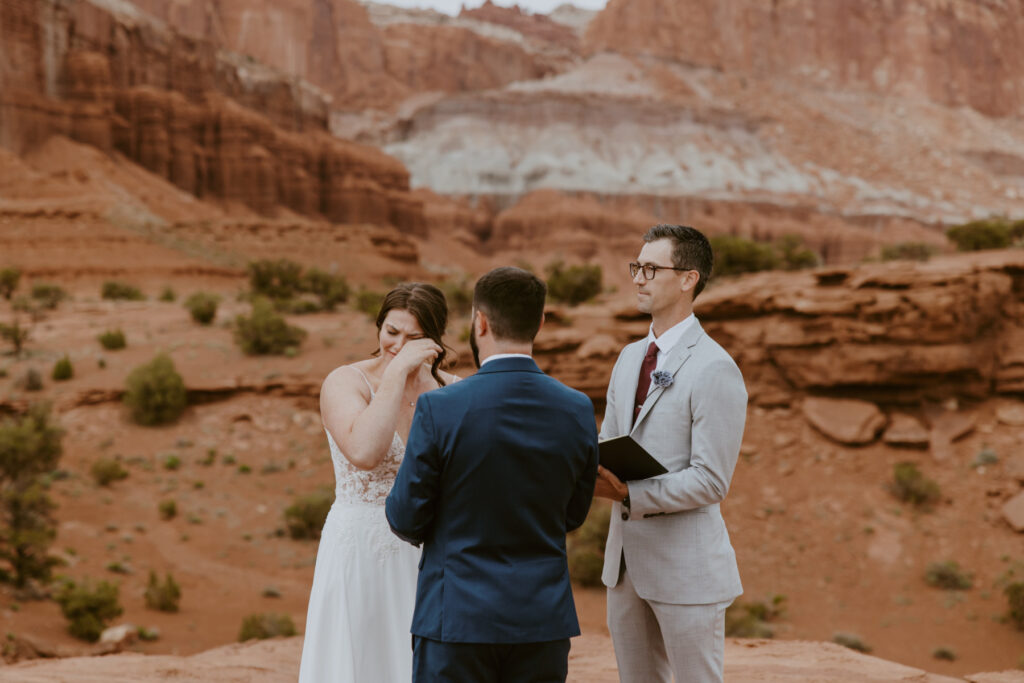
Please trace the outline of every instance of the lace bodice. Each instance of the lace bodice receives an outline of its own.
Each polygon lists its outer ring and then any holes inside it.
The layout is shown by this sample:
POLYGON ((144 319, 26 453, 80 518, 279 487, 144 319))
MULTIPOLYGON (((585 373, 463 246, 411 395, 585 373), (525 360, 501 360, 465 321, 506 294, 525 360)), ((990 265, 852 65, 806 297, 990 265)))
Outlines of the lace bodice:
POLYGON ((342 453, 330 433, 326 432, 330 448, 336 480, 335 497, 337 502, 369 504, 383 506, 396 477, 405 452, 405 445, 400 436, 395 432, 387 454, 377 467, 371 470, 362 470, 354 467, 342 453))

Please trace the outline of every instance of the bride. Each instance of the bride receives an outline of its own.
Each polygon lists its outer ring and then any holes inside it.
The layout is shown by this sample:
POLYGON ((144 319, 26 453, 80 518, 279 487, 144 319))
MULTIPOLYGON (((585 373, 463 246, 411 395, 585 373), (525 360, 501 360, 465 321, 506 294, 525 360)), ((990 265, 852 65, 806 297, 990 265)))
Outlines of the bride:
POLYGON ((442 340, 447 321, 447 305, 443 293, 431 284, 401 284, 386 295, 376 320, 379 345, 374 357, 335 369, 326 377, 321 390, 320 406, 336 477, 336 497, 322 531, 308 609, 299 678, 299 683, 408 683, 412 674, 411 626, 420 550, 394 537, 385 518, 384 503, 400 466, 418 395, 458 379, 439 370, 448 355, 442 340))

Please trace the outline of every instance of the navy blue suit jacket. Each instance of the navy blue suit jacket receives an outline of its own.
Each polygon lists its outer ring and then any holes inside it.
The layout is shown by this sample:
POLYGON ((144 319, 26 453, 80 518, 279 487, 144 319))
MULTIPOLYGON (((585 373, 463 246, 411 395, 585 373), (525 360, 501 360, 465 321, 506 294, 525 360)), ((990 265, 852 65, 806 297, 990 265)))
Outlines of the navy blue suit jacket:
POLYGON ((461 643, 530 643, 568 638, 580 634, 568 572, 565 535, 583 523, 592 499, 598 461, 598 445, 593 406, 588 397, 545 375, 530 358, 505 358, 486 363, 475 375, 419 397, 403 462, 386 503, 386 515, 393 532, 409 542, 423 545, 411 633, 435 641, 461 643))

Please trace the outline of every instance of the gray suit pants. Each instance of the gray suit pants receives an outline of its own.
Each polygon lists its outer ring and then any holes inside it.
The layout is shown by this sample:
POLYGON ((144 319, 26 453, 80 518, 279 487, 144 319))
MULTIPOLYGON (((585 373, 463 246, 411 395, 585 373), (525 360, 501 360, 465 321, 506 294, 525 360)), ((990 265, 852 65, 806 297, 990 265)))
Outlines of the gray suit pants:
POLYGON ((623 570, 617 586, 608 589, 607 600, 608 625, 612 636, 621 683, 670 683, 674 674, 676 683, 720 683, 723 679, 724 653, 724 612, 731 602, 689 605, 669 604, 646 600, 637 595, 628 572, 623 570))

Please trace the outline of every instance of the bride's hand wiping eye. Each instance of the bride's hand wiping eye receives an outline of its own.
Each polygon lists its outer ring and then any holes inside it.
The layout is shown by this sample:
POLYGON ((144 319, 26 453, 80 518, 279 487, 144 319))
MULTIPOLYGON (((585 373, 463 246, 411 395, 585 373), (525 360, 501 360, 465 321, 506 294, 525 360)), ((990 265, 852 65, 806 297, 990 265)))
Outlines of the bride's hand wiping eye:
POLYGON ((396 373, 402 377, 407 376, 424 364, 432 364, 442 350, 438 344, 429 338, 423 338, 408 341, 395 356, 387 368, 386 373, 396 373))

